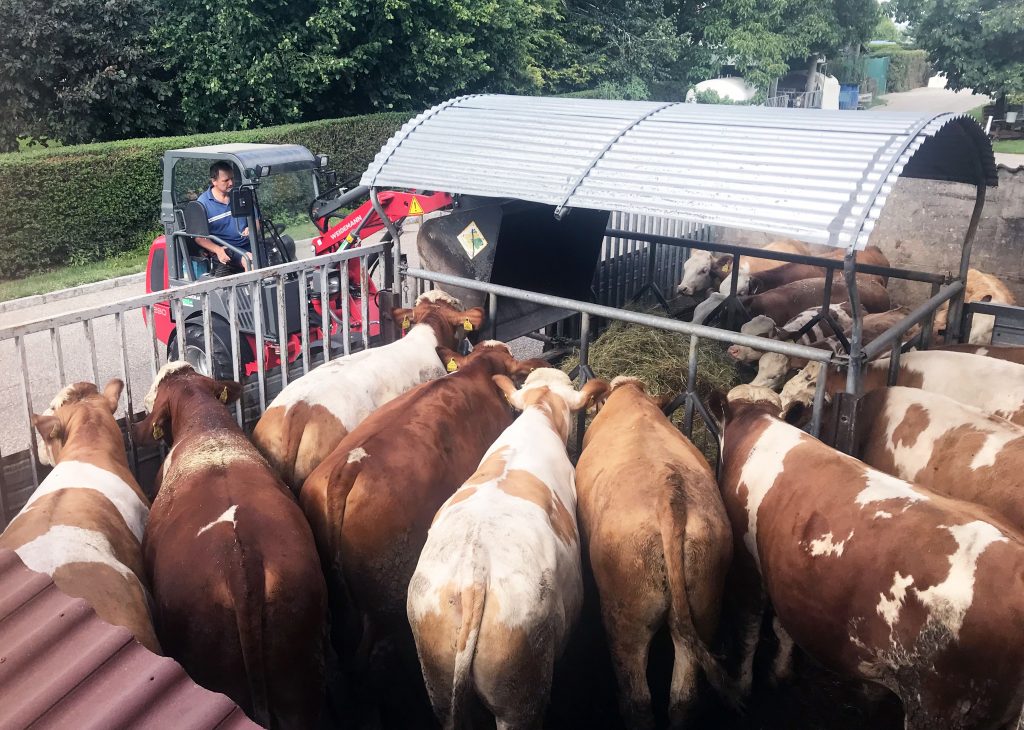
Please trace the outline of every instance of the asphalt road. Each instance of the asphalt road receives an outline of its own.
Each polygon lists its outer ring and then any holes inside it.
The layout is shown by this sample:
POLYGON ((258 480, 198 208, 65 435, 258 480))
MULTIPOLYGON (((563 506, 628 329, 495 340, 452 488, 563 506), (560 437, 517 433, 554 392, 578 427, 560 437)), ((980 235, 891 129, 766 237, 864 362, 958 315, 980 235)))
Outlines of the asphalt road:
POLYGON ((874 107, 869 111, 878 112, 944 112, 961 113, 989 103, 989 99, 986 95, 975 94, 969 90, 955 92, 944 88, 945 80, 941 77, 933 77, 927 86, 904 92, 882 95, 887 104, 874 107))
MULTIPOLYGON (((88 380, 105 384, 112 377, 123 377, 120 342, 112 315, 95 320, 93 325, 96 356, 96 376, 92 369, 92 359, 83 324, 69 325, 60 329, 66 383, 88 380)), ((0 388, 0 451, 5 455, 25 449, 29 442, 29 422, 24 401, 20 358, 14 340, 0 340, 0 363, 6 376, 0 388)), ((49 331, 25 336, 25 351, 32 411, 42 414, 52 398, 62 389, 49 331)), ((144 283, 131 286, 37 306, 0 315, 0 328, 11 326, 70 312, 108 304, 145 293, 144 283)), ((127 348, 129 377, 135 402, 140 404, 152 379, 149 335, 140 312, 128 312, 123 318, 127 348)))

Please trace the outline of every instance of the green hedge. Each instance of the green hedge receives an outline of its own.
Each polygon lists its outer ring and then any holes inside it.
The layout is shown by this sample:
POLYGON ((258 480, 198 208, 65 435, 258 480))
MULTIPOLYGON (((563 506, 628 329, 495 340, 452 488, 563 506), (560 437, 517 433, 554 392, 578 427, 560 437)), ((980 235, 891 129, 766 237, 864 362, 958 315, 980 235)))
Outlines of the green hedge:
POLYGON ((341 179, 363 171, 389 137, 413 115, 409 113, 386 113, 235 132, 134 140, 26 151, 0 155, 0 279, 10 279, 47 268, 95 261, 126 250, 144 247, 160 232, 159 213, 162 180, 159 162, 164 150, 220 143, 297 143, 316 153, 328 154, 341 179))
POLYGON ((927 86, 930 73, 927 51, 915 49, 901 49, 889 47, 888 49, 879 49, 871 54, 878 57, 887 56, 890 60, 887 76, 887 93, 908 91, 912 89, 927 86))

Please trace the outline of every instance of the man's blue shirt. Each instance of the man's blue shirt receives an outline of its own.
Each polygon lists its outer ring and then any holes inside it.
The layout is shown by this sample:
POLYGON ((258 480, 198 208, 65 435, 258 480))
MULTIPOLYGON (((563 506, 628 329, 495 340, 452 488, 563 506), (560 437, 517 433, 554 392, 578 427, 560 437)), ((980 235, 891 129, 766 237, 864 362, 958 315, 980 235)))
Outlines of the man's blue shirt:
POLYGON ((208 188, 199 196, 198 200, 204 207, 207 213, 209 233, 221 239, 225 242, 245 251, 249 251, 249 238, 241 234, 248 224, 244 217, 231 217, 230 204, 221 203, 213 197, 212 190, 208 188))

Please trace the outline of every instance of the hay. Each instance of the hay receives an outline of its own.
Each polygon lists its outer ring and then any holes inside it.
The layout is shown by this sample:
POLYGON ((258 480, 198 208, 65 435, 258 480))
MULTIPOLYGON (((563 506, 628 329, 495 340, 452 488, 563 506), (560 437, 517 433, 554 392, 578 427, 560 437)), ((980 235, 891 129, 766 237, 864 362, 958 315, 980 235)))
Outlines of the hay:
MULTIPOLYGON (((620 375, 636 377, 644 382, 649 393, 660 395, 668 393, 675 395, 685 391, 690 343, 689 336, 648 327, 620 322, 614 322, 590 345, 589 364, 597 377, 609 380, 620 375)), ((728 355, 723 344, 701 338, 698 342, 698 360, 696 389, 703 402, 714 391, 725 393, 741 382, 735 363, 728 355)), ((697 416, 694 423, 693 441, 712 464, 717 457, 717 444, 697 416)), ((578 350, 565 359, 560 367, 568 373, 579 365, 579 354, 578 350)), ((685 409, 679 408, 672 416, 672 422, 681 428, 685 409)))

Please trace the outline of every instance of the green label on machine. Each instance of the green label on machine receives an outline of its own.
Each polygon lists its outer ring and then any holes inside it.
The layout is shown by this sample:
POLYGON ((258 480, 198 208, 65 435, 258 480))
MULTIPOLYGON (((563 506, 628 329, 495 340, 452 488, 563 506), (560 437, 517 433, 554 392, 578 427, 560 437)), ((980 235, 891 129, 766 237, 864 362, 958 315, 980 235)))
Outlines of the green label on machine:
POLYGON ((457 238, 470 259, 475 258, 489 243, 478 227, 475 222, 471 222, 457 237, 457 238))

